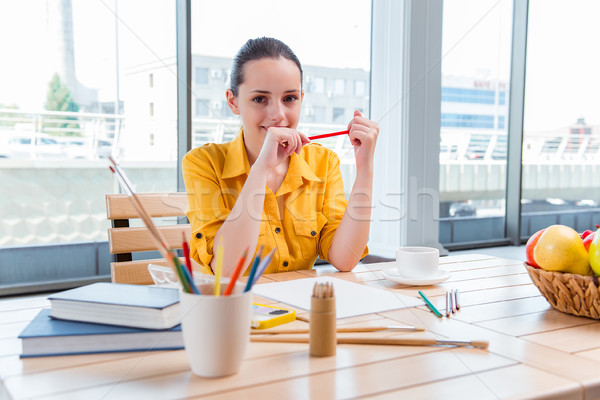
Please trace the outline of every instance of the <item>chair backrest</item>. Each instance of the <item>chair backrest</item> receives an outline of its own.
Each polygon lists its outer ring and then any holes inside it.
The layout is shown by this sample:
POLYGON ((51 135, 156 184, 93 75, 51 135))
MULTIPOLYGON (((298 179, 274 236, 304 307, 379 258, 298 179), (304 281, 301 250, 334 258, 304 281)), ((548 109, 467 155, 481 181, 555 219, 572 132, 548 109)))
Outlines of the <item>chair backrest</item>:
MULTIPOLYGON (((112 226, 108 231, 109 252, 114 255, 114 260, 111 264, 111 278, 114 283, 152 284, 153 280, 147 269, 148 264, 168 265, 164 258, 140 260, 132 261, 132 253, 157 250, 146 227, 130 227, 130 219, 140 219, 128 196, 121 194, 108 194, 106 198, 107 218, 111 220, 112 226)), ((177 224, 176 217, 184 217, 188 202, 186 193, 139 193, 138 196, 148 214, 154 218, 174 217, 174 225, 157 225, 171 249, 182 249, 182 232, 189 238, 191 231, 189 224, 177 224)))

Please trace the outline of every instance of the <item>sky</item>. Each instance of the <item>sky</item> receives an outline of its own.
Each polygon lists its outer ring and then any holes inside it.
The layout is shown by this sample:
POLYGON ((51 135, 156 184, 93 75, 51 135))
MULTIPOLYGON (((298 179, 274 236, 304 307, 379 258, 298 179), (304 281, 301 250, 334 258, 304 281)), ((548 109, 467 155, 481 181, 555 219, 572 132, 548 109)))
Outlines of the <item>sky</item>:
MULTIPOLYGON (((345 68, 370 68, 370 0, 256 0, 252 1, 234 0, 205 1, 195 0, 192 4, 192 53, 231 58, 248 38, 266 35, 277 37, 285 42, 296 52, 303 64, 345 68)), ((600 125, 600 53, 599 49, 600 29, 597 18, 600 13, 600 2, 595 0, 530 0, 525 119, 525 131, 554 129, 573 123, 578 117, 585 117, 588 123, 600 125)), ((78 80, 87 87, 100 88, 100 97, 109 98, 114 97, 116 63, 115 58, 115 4, 119 14, 119 63, 122 73, 135 66, 171 57, 175 54, 175 1, 107 0, 73 0, 76 68, 78 80)), ((512 0, 445 0, 444 7, 442 70, 444 75, 483 77, 508 81, 510 74, 510 46, 512 11, 512 0)), ((46 5, 57 0, 23 0, 18 2, 0 1, 0 52, 4 61, 0 64, 0 104, 16 103, 23 109, 38 111, 42 108, 49 76, 44 61, 51 53, 46 31, 46 5)))

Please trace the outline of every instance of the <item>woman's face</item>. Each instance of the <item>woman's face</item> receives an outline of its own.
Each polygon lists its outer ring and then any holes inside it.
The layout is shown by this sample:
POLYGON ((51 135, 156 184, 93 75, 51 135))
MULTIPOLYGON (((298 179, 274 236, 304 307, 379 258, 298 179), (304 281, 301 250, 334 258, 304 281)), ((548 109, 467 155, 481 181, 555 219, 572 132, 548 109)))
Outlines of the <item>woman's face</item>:
POLYGON ((301 85, 300 72, 297 66, 293 61, 281 57, 277 59, 265 58, 248 62, 243 67, 244 82, 239 85, 237 98, 233 96, 231 90, 227 90, 228 103, 233 113, 241 116, 244 130, 244 139, 252 141, 262 146, 267 130, 271 127, 285 127, 295 129, 298 124, 303 96, 301 85))

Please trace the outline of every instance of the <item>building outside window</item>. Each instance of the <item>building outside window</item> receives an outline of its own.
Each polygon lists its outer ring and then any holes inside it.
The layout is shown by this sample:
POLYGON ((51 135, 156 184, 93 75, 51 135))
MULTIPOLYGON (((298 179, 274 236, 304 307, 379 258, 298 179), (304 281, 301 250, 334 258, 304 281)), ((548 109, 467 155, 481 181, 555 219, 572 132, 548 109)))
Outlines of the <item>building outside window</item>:
POLYGON ((333 110, 333 118, 332 116, 333 121, 339 123, 343 123, 345 116, 345 109, 343 108, 334 107, 333 110))
POLYGON ((207 99, 196 99, 195 102, 195 116, 198 117, 202 117, 209 116, 210 112, 210 108, 209 107, 210 101, 207 99))
POLYGON ((322 106, 313 106, 312 108, 313 112, 312 121, 316 123, 324 123, 327 121, 326 114, 326 107, 322 106))
POLYGON ((335 95, 344 95, 345 93, 345 81, 344 79, 336 78, 333 82, 334 84, 333 91, 335 95))
POLYGON ((198 67, 194 68, 195 73, 194 76, 194 83, 198 85, 208 85, 208 68, 202 67, 198 67))
POLYGON ((365 96, 366 94, 366 82, 363 80, 355 80, 354 83, 354 95, 357 96, 365 96))
POLYGON ((312 92, 315 93, 324 93, 325 91, 325 79, 322 77, 315 77, 313 78, 312 87, 312 92))
POLYGON ((194 81, 196 84, 205 85, 209 83, 209 69, 205 67, 195 67, 194 81))

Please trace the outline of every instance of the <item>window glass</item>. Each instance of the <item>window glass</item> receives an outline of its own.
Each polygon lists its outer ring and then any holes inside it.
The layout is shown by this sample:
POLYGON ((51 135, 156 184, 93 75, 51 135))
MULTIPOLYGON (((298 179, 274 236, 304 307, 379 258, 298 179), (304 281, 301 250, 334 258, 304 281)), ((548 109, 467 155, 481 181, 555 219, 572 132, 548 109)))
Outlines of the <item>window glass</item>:
POLYGON ((342 123, 344 120, 344 109, 342 108, 333 107, 333 121, 335 122, 342 123))
POLYGON ((173 2, 146 3, 142 14, 138 1, 124 0, 106 2, 30 0, 26 2, 0 2, 0 53, 12 60, 0 63, 0 207, 0 246, 20 246, 82 242, 107 242, 107 228, 105 194, 120 192, 108 168, 107 156, 112 154, 119 160, 138 191, 176 191, 176 114, 175 7, 173 2))
POLYGON ((512 20, 512 2, 491 0, 448 0, 444 2, 443 19, 440 155, 440 242, 445 245, 500 239, 505 238, 505 203, 506 181, 507 137, 508 98, 512 20), (478 228, 472 229, 475 218, 478 228))
POLYGON ((194 82, 197 84, 208 84, 209 82, 209 72, 208 68, 202 67, 196 67, 195 69, 195 73, 194 82))
POLYGON ((521 235, 524 240, 538 230, 553 224, 565 224, 579 231, 595 228, 595 224, 600 222, 600 181, 597 176, 600 163, 600 79, 600 54, 597 49, 600 32, 597 17, 600 13, 600 2, 589 0, 579 0, 567 3, 554 0, 531 0, 529 6, 527 67, 526 76, 522 174, 521 235))
POLYGON ((363 80, 355 80, 354 83, 355 83, 354 88, 354 94, 357 96, 364 96, 366 93, 366 82, 363 80))
POLYGON ((195 99, 195 115, 198 116, 208 116, 209 114, 210 106, 209 102, 211 102, 207 99, 195 99))
POLYGON ((313 122, 322 123, 326 122, 327 119, 325 114, 326 110, 326 107, 322 106, 315 106, 312 108, 313 112, 313 122))
POLYGON ((312 91, 315 93, 324 93, 325 91, 325 79, 322 77, 315 77, 313 80, 312 91))
MULTIPOLYGON (((259 3, 240 0, 218 1, 196 0, 192 2, 192 63, 195 69, 207 67, 210 71, 209 84, 201 87, 195 82, 192 88, 193 97, 209 100, 210 114, 208 119, 193 119, 193 144, 198 145, 208 142, 220 142, 232 140, 241 128, 239 118, 231 113, 228 107, 214 108, 213 104, 224 104, 225 92, 229 85, 229 74, 232 60, 239 49, 248 39, 267 36, 282 40, 295 52, 302 64, 304 75, 303 87, 305 91, 299 128, 304 134, 313 135, 346 129, 351 113, 345 113, 345 109, 351 110, 362 109, 368 117, 369 110, 368 88, 370 64, 370 26, 371 0, 334 0, 326 2, 311 0, 300 2, 289 0, 266 0, 259 3), (348 94, 345 90, 345 82, 359 81, 364 81, 363 92, 348 94), (227 34, 215 35, 214 32, 222 31, 224 26, 236 28, 226 30, 227 34), (314 29, 298 29, 294 27, 306 26, 308 20, 314 29)), ((351 189, 355 167, 352 147, 349 141, 333 138, 319 143, 335 150, 342 160, 342 173, 347 190, 351 189)))
POLYGON ((334 94, 339 95, 344 95, 345 93, 345 80, 343 79, 334 79, 334 94))

